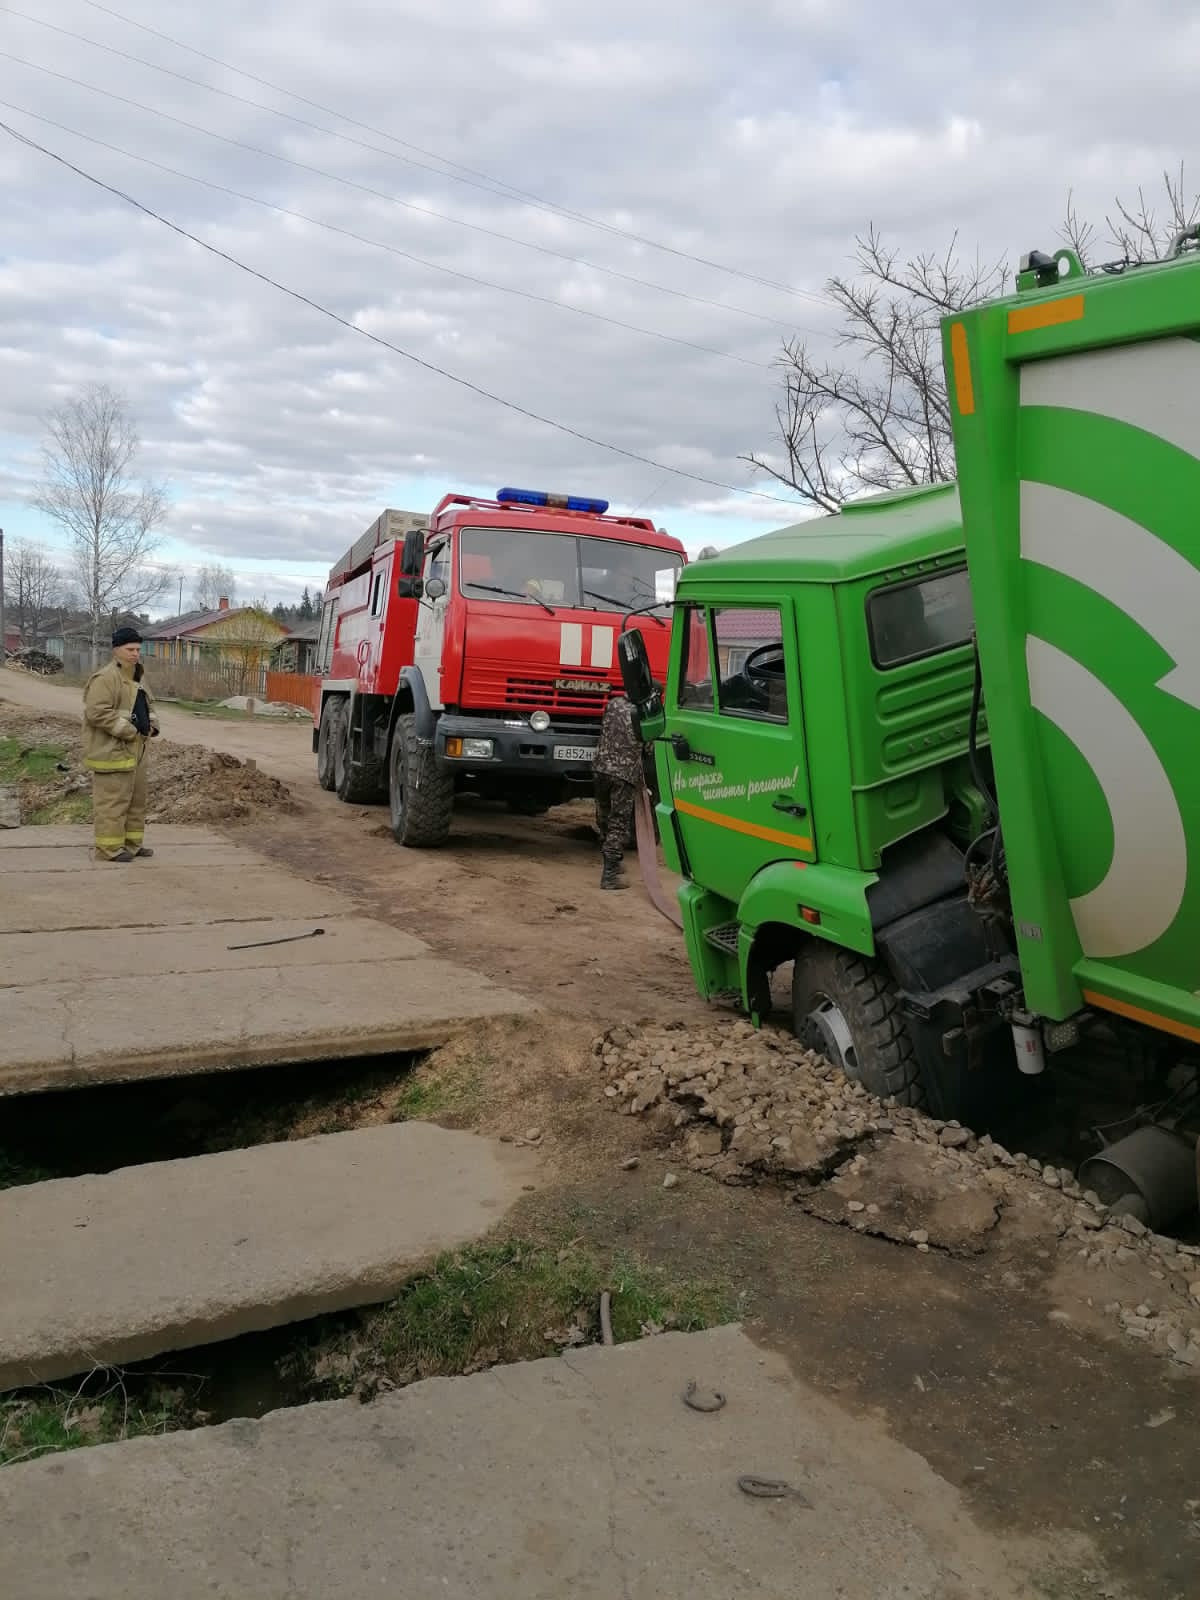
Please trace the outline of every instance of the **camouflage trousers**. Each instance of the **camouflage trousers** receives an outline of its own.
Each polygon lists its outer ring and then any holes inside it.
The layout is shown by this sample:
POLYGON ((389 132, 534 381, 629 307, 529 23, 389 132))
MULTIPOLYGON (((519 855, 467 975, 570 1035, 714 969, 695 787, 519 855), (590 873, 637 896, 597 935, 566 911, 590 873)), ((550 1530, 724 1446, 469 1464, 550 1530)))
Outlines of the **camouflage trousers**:
POLYGON ((595 777, 596 823, 601 836, 603 854, 607 858, 620 862, 626 849, 634 846, 636 841, 634 823, 635 785, 602 774, 595 777))

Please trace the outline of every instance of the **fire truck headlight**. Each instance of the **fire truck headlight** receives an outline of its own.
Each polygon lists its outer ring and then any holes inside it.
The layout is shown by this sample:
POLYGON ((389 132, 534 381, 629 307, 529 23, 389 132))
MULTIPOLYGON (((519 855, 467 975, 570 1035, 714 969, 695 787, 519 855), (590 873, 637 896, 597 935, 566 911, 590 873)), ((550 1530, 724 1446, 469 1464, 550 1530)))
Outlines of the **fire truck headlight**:
POLYGON ((493 757, 494 741, 486 738, 464 738, 462 742, 462 758, 470 760, 489 760, 493 757))
POLYGON ((544 732, 550 727, 550 716, 543 710, 535 710, 530 717, 530 726, 533 731, 540 733, 544 732))

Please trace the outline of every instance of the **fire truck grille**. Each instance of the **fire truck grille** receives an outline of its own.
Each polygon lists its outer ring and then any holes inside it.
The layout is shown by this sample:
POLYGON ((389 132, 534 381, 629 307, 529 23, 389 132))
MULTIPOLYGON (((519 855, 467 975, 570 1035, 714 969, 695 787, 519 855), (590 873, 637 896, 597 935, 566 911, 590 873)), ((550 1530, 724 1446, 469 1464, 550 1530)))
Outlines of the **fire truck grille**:
POLYGON ((514 675, 503 670, 478 666, 468 671, 464 689, 464 704, 478 709, 491 708, 529 711, 541 708, 552 714, 600 718, 614 685, 609 684, 604 691, 560 687, 558 680, 584 677, 593 684, 601 681, 599 673, 590 678, 577 669, 565 669, 560 673, 514 675))

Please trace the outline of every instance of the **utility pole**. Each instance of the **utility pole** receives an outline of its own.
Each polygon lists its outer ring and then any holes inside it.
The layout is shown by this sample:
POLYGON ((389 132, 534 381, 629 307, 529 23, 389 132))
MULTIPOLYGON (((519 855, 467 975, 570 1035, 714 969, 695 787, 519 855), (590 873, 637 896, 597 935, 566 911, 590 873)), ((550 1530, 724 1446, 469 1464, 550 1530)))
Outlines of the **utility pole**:
POLYGON ((0 667, 6 665, 6 648, 5 644, 6 636, 5 606, 4 565, 4 540, 3 529, 0 529, 0 667))

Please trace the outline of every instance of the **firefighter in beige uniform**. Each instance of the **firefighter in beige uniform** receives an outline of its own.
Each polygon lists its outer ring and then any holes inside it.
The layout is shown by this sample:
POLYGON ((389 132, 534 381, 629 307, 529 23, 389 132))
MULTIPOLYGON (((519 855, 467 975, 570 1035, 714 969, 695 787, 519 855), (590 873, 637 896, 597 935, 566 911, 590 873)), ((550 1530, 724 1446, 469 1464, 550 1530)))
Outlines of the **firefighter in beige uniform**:
POLYGON ((112 635, 113 660, 90 677, 84 692, 84 760, 92 775, 94 842, 97 859, 124 862, 154 854, 143 844, 147 786, 148 742, 160 733, 153 699, 143 679, 144 669, 140 661, 141 637, 134 628, 120 627, 112 635))

